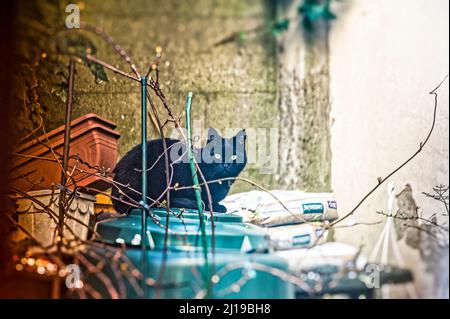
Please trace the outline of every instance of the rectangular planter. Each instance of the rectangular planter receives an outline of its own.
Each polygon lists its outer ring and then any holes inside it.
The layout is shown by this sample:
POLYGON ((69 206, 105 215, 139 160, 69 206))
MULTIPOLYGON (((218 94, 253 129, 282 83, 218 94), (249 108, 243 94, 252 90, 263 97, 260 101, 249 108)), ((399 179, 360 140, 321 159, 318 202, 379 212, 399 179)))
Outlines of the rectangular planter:
MULTIPOLYGON (((117 125, 92 113, 71 121, 70 148, 70 156, 76 155, 89 165, 83 164, 73 159, 69 160, 69 172, 74 165, 83 171, 75 171, 73 177, 78 187, 88 187, 103 190, 109 188, 110 184, 100 177, 91 175, 97 171, 88 166, 100 168, 110 172, 114 169, 118 155, 118 141, 120 134, 114 130, 117 125)), ((51 149, 62 157, 64 138, 64 125, 41 136, 18 147, 14 152, 26 156, 14 155, 11 170, 11 185, 25 192, 30 190, 49 189, 55 183, 60 183, 61 169, 58 163, 54 161, 55 157, 51 149)), ((69 187, 73 187, 74 181, 70 181, 69 187)), ((95 191, 88 191, 94 194, 95 191)))
MULTIPOLYGON (((49 190, 31 191, 26 194, 32 197, 37 201, 34 201, 26 197, 19 195, 14 196, 17 206, 16 212, 18 217, 19 224, 23 227, 42 245, 48 246, 55 242, 57 234, 57 217, 59 214, 59 206, 58 206, 60 190, 49 190), (53 212, 54 219, 47 213, 40 203, 53 212)), ((64 231, 64 238, 68 240, 76 239, 73 233, 82 240, 86 240, 89 228, 84 225, 89 225, 90 218, 94 213, 94 205, 96 197, 88 194, 78 193, 79 196, 73 200, 67 212, 66 213, 74 218, 66 217, 65 221, 67 225, 64 231), (74 232, 72 233, 67 227, 68 227, 74 232)))

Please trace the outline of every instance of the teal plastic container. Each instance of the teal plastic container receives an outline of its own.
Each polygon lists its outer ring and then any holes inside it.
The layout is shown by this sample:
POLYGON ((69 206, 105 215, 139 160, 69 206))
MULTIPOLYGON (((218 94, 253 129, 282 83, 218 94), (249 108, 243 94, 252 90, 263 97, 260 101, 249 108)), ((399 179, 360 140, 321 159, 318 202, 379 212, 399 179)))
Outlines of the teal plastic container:
MULTIPOLYGON (((215 214, 213 219, 214 223, 214 241, 215 253, 211 253, 212 241, 212 226, 210 213, 205 212, 204 219, 209 250, 208 256, 210 275, 212 275, 212 286, 208 298, 294 298, 294 286, 278 277, 277 270, 289 271, 285 260, 268 252, 268 239, 263 228, 242 222, 242 217, 231 214, 215 214)), ((156 286, 147 286, 145 298, 155 298, 158 289, 160 298, 185 298, 204 297, 201 292, 206 286, 202 276, 205 261, 200 233, 199 214, 193 210, 171 210, 175 212, 169 216, 169 232, 164 274, 157 290, 156 286)), ((127 244, 126 255, 137 268, 141 263, 142 252, 141 245, 141 210, 135 209, 126 217, 97 223, 97 231, 104 242, 112 245, 127 244)), ((157 280, 163 263, 164 254, 163 250, 166 218, 166 210, 152 208, 151 213, 158 220, 159 226, 148 216, 146 252, 146 277, 157 280)), ((139 298, 131 286, 127 286, 127 298, 139 298)), ((100 290, 100 285, 92 277, 91 284, 100 290)))

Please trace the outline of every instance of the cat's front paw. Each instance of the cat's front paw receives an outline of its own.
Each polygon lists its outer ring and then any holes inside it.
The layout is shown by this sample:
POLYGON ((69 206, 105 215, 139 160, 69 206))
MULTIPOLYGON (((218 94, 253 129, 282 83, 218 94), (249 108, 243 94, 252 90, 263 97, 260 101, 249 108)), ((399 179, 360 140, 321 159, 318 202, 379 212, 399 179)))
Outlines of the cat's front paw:
POLYGON ((213 206, 213 211, 216 212, 221 213, 225 213, 227 212, 227 208, 224 206, 220 204, 217 204, 213 206))

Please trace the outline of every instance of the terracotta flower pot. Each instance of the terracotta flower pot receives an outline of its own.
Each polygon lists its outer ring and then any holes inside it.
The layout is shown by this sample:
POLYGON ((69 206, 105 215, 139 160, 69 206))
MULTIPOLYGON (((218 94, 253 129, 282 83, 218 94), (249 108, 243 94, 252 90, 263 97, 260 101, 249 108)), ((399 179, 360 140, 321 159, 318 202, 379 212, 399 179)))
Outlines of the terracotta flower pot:
MULTIPOLYGON (((77 155, 84 163, 78 162, 73 158, 69 160, 69 172, 75 165, 79 170, 74 170, 73 177, 68 186, 88 187, 98 190, 104 190, 112 186, 104 178, 91 175, 100 169, 108 176, 115 167, 118 155, 118 141, 120 134, 115 130, 116 124, 91 113, 77 119, 71 122, 70 156, 77 155), (89 166, 98 168, 90 168, 89 166)), ((61 176, 61 166, 54 160, 56 155, 61 161, 64 139, 64 125, 37 138, 16 148, 11 169, 11 185, 25 192, 32 190, 47 189, 52 188, 53 183, 59 183, 61 176)), ((91 193, 97 193, 91 189, 85 191, 91 193)))
MULTIPOLYGON (((14 196, 17 206, 16 212, 18 217, 19 224, 27 230, 38 242, 44 246, 49 246, 55 243, 57 233, 57 218, 59 215, 59 206, 58 206, 60 190, 53 190, 52 189, 28 192, 27 194, 35 200, 19 195, 14 196), (42 208, 43 204, 47 209, 42 208)), ((73 199, 66 214, 70 216, 65 218, 64 238, 67 240, 75 239, 76 236, 83 240, 87 239, 89 228, 86 226, 89 225, 90 218, 94 213, 94 205, 96 197, 88 194, 78 193, 77 197, 73 199)))

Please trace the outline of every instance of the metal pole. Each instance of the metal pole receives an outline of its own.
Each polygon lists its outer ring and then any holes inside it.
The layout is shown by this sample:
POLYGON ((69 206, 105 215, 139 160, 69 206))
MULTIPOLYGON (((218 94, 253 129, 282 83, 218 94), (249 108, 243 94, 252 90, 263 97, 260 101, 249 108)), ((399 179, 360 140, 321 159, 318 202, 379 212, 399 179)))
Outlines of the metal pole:
POLYGON ((147 201, 147 95, 146 91, 147 85, 147 77, 142 75, 141 79, 141 138, 142 152, 141 167, 142 171, 141 176, 142 190, 141 188, 142 194, 141 202, 142 208, 141 242, 141 260, 142 282, 141 282, 143 297, 147 296, 146 272, 147 270, 146 263, 147 265, 146 247, 147 243, 146 239, 147 223, 147 208, 148 210, 147 201))
POLYGON ((204 257, 205 261, 204 270, 204 276, 205 284, 207 292, 207 296, 209 295, 210 279, 209 271, 208 254, 208 245, 206 235, 205 225, 201 195, 201 189, 199 183, 195 161, 194 155, 192 151, 192 145, 190 112, 193 94, 192 92, 188 92, 186 103, 186 120, 187 132, 188 154, 189 159, 190 163, 190 169, 192 174, 193 182, 199 217, 203 250, 204 257))
MULTIPOLYGON (((62 242, 64 229, 64 221, 67 187, 67 171, 70 149, 70 135, 73 98, 75 63, 72 57, 69 62, 68 92, 67 94, 65 128, 64 133, 63 156, 61 177, 60 182, 62 186, 60 193, 58 204, 59 208, 58 228, 59 240, 57 243, 58 253, 61 253, 62 242)), ((59 299, 60 297, 61 280, 57 275, 52 282, 52 290, 51 295, 52 299, 59 299)))
POLYGON ((70 131, 71 127, 70 125, 71 121, 73 98, 74 79, 75 67, 75 63, 73 59, 70 59, 69 66, 68 90, 66 106, 66 113, 65 126, 64 137, 63 156, 62 167, 61 182, 62 188, 60 192, 59 201, 59 231, 60 241, 58 242, 58 246, 60 249, 63 236, 64 221, 65 207, 67 180, 67 170, 69 157, 70 147, 70 131))

